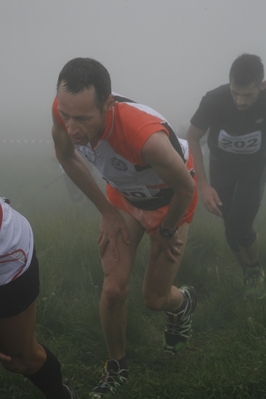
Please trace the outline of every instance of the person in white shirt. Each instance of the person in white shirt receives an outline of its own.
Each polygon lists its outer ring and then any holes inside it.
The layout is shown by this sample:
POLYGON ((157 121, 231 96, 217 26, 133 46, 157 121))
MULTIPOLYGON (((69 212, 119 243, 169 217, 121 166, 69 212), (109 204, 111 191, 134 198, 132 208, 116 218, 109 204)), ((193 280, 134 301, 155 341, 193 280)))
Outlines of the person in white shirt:
POLYGON ((33 384, 42 391, 47 399, 78 399, 77 393, 69 385, 67 381, 62 382, 61 368, 58 359, 49 349, 37 342, 34 332, 36 316, 36 302, 39 292, 39 269, 36 254, 32 229, 28 220, 10 206, 10 201, 0 196, 0 362, 5 369, 11 372, 21 374, 30 379, 33 384))

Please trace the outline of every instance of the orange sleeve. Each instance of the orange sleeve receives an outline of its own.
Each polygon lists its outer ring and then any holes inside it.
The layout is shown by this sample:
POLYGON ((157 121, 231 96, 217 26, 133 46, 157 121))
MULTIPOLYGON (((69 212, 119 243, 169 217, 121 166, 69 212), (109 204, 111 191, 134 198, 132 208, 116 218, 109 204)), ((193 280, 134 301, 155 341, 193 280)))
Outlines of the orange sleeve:
POLYGON ((158 122, 152 122, 145 125, 140 129, 138 131, 134 138, 134 139, 131 145, 132 156, 134 156, 138 164, 143 166, 146 165, 142 158, 141 153, 143 147, 146 142, 151 135, 157 132, 161 131, 164 132, 169 138, 169 133, 167 129, 161 124, 158 122))
POLYGON ((115 134, 108 139, 115 151, 123 156, 133 164, 137 164, 142 166, 146 165, 141 156, 141 152, 144 144, 151 135, 157 132, 162 131, 166 133, 169 138, 169 133, 167 129, 163 124, 161 119, 142 110, 137 109, 125 103, 120 104, 116 104, 116 109, 115 134))

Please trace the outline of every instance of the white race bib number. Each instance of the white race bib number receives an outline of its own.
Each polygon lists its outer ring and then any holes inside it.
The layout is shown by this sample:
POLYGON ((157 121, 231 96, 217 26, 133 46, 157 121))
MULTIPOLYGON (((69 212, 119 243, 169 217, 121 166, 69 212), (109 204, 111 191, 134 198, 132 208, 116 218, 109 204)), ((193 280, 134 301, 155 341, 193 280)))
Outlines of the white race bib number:
POLYGON ((129 187, 121 189, 114 184, 115 183, 109 182, 110 185, 119 191, 122 195, 130 200, 135 201, 148 199, 153 197, 145 185, 141 185, 136 187, 129 187))
POLYGON ((242 154, 252 154, 256 152, 260 149, 261 145, 261 131, 257 131, 243 135, 239 136, 232 136, 227 133, 223 130, 221 130, 218 137, 218 147, 223 150, 228 152, 242 154))
POLYGON ((152 197, 149 191, 146 186, 143 185, 136 188, 132 187, 133 188, 123 188, 123 190, 120 189, 119 191, 127 198, 133 201, 142 200, 144 200, 152 197))

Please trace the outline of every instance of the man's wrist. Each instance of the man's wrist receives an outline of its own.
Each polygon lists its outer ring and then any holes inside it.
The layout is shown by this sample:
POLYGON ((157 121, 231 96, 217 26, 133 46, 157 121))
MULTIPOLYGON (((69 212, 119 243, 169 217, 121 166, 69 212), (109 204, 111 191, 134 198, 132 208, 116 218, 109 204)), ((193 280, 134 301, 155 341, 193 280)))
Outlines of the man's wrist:
POLYGON ((199 191, 201 191, 205 189, 207 187, 209 187, 209 183, 206 181, 202 182, 198 182, 198 187, 199 191))
POLYGON ((173 230, 168 229, 164 228, 160 225, 159 226, 159 233, 165 238, 169 238, 173 237, 176 232, 178 229, 178 227, 177 227, 173 230))

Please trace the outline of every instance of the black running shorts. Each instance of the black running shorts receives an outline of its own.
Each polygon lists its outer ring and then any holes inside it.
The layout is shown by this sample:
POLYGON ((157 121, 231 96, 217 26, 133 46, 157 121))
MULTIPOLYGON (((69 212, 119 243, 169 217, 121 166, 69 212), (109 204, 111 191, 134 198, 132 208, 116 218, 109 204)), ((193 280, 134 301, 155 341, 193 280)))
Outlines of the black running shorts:
POLYGON ((38 296, 39 292, 39 269, 38 260, 34 249, 32 260, 30 265, 28 269, 20 276, 14 280, 4 285, 0 286, 0 318, 6 318, 14 316, 19 314, 28 308, 30 304, 34 302, 38 296))

